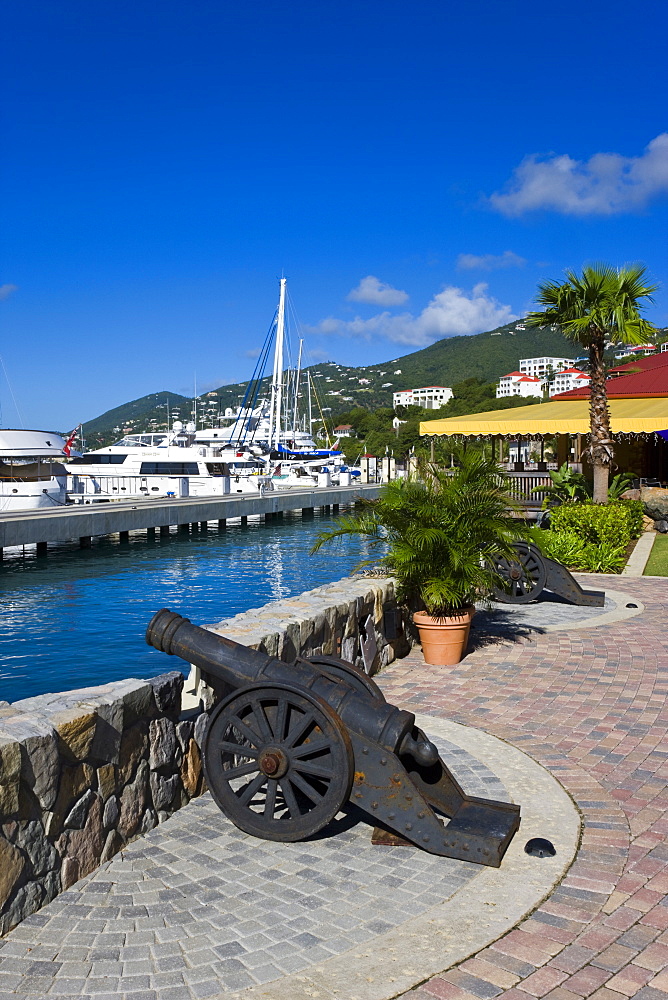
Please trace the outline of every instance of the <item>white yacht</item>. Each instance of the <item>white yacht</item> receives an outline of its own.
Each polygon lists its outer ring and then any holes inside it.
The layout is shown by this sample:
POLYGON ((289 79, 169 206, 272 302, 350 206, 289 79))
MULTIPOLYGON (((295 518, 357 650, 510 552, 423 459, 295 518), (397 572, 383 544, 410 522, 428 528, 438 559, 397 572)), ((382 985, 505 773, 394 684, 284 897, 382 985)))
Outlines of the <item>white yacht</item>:
POLYGON ((7 512, 62 506, 66 504, 66 489, 67 471, 62 462, 66 461, 67 441, 58 433, 45 431, 22 429, 0 429, 0 511, 7 512))
POLYGON ((212 448, 196 443, 193 425, 175 421, 171 431, 154 434, 130 434, 113 445, 83 454, 66 462, 68 477, 68 493, 71 501, 80 503, 103 502, 122 499, 227 495, 238 493, 258 494, 274 488, 264 464, 246 449, 224 447, 212 448))

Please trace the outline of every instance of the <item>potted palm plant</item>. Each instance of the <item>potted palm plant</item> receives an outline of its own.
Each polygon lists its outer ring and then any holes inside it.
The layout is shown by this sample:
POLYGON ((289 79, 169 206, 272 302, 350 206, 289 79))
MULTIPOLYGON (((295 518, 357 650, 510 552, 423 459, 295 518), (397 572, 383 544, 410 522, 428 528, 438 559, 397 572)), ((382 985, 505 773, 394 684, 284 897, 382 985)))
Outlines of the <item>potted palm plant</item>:
POLYGON ((426 662, 433 665, 450 665, 460 661, 465 651, 476 600, 487 598, 499 580, 494 568, 494 558, 500 553, 512 557, 512 542, 527 533, 523 523, 511 515, 516 506, 508 491, 508 478, 493 461, 470 449, 461 455, 456 468, 445 470, 432 465, 421 466, 415 478, 395 480, 385 485, 377 499, 359 501, 362 510, 338 519, 334 527, 320 533, 312 551, 333 538, 353 534, 366 536, 371 542, 384 548, 384 568, 396 579, 398 600, 411 611, 419 633, 426 662))

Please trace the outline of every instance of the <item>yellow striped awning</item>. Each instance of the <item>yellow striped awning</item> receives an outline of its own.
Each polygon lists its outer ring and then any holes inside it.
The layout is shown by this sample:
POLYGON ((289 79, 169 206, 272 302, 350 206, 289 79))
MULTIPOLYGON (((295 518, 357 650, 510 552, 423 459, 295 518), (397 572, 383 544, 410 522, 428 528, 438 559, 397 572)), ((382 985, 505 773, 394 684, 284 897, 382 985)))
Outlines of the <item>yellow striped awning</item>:
MULTIPOLYGON (((420 436, 444 435, 449 436, 490 436, 497 435, 527 437, 534 435, 585 434, 589 433, 589 400, 554 401, 514 408, 420 422, 420 436)), ((611 429, 613 433, 652 433, 668 429, 668 397, 653 398, 622 398, 609 400, 611 419, 611 429)))

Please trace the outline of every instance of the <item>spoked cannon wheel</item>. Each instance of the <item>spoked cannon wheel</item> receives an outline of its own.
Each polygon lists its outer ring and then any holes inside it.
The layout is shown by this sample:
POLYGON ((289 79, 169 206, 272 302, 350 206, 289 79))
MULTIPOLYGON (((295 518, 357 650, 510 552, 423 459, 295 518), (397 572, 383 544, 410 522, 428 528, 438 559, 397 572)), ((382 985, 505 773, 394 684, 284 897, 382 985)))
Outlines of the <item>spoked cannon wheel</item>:
POLYGON ((500 554, 493 562, 494 568, 503 580, 503 586, 494 588, 494 597, 501 602, 515 604, 526 604, 536 599, 545 588, 547 573, 544 561, 537 547, 525 542, 517 542, 514 546, 516 555, 514 559, 500 554))
POLYGON ((210 719, 203 745, 204 770, 208 786, 216 803, 234 824, 247 833, 266 839, 289 842, 300 840, 317 832, 333 819, 349 796, 353 777, 353 756, 349 737, 339 718, 326 702, 309 692, 296 691, 286 685, 250 687, 236 693, 220 704, 210 719))

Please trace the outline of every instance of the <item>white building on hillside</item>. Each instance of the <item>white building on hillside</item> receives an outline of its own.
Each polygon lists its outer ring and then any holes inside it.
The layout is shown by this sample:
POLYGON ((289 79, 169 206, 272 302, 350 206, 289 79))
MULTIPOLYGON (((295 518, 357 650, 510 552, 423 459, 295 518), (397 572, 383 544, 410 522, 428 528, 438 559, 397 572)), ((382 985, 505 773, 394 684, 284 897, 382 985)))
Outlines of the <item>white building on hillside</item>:
POLYGON ((616 360, 627 358, 642 357, 651 355, 656 352, 656 346, 648 344, 644 345, 633 346, 625 345, 620 352, 616 353, 615 356, 616 360))
POLYGON ((550 397, 565 392, 588 385, 590 381, 590 376, 574 367, 563 370, 555 375, 549 389, 549 393, 550 397))
POLYGON ((412 405, 417 405, 429 409, 437 409, 445 405, 454 396, 451 388, 435 386, 429 386, 415 389, 393 392, 393 405, 395 408, 399 405, 405 406, 412 405))
POLYGON ((540 398, 543 394, 543 383, 542 379, 532 376, 526 375, 518 370, 500 378, 496 391, 496 398, 504 398, 516 396, 525 397, 531 396, 540 398))
POLYGON ((552 372, 574 367, 575 359, 552 357, 540 357, 536 358, 520 359, 519 365, 519 369, 522 374, 543 379, 552 372))

